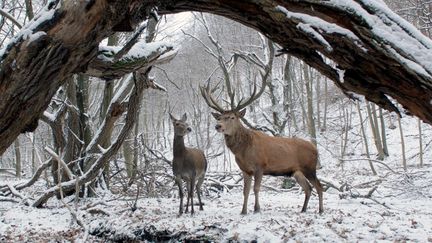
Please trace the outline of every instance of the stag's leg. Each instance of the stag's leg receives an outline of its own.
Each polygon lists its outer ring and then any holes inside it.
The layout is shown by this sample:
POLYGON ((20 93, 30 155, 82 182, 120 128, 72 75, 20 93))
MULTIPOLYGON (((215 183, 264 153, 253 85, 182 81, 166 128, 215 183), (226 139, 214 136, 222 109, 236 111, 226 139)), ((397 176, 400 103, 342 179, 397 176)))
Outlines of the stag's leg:
POLYGON ((204 179, 204 176, 200 177, 197 183, 196 188, 198 198, 200 207, 199 210, 203 211, 203 205, 201 199, 201 187, 203 183, 204 179))
POLYGON ((178 186, 179 190, 180 203, 179 214, 180 216, 183 212, 183 193, 182 182, 181 178, 176 177, 175 181, 178 186))
POLYGON ((303 207, 301 211, 302 212, 306 212, 307 207, 309 199, 310 199, 311 191, 312 190, 310 185, 303 173, 301 171, 297 171, 294 173, 294 177, 299 185, 302 187, 305 192, 305 199, 303 207))
POLYGON ((317 191, 319 199, 319 212, 320 214, 323 213, 323 191, 322 186, 320 182, 316 176, 317 175, 313 175, 309 180, 313 186, 314 186, 317 191))
POLYGON ((252 176, 247 174, 243 172, 244 180, 244 188, 243 192, 244 198, 243 207, 241 213, 242 214, 244 215, 247 214, 247 207, 248 199, 251 187, 251 184, 252 176))
POLYGON ((254 212, 256 213, 260 212, 259 197, 259 193, 262 179, 263 175, 263 173, 261 172, 256 172, 254 178, 254 189, 255 201, 255 205, 254 212))

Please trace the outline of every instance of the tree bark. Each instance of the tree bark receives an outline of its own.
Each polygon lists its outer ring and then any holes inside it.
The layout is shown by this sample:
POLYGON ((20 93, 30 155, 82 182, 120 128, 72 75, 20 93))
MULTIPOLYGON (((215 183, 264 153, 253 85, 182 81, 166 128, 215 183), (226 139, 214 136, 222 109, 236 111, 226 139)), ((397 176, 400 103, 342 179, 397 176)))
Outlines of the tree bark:
POLYGON ((369 119, 370 125, 374 140, 376 148, 378 153, 377 160, 383 160, 385 156, 383 148, 379 130, 379 126, 376 117, 376 113, 372 112, 373 108, 374 110, 376 108, 368 102, 366 102, 366 105, 369 119))
POLYGON ((21 172, 22 168, 21 161, 21 156, 20 147, 19 138, 17 138, 14 143, 16 163, 15 164, 15 174, 18 179, 21 179, 21 172))
POLYGON ((74 1, 64 0, 62 1, 50 1, 45 10, 26 26, 0 54, 0 153, 1 155, 20 133, 34 130, 37 126, 38 120, 58 88, 74 73, 84 72, 97 55, 99 42, 116 31, 131 31, 157 7, 160 14, 165 14, 192 11, 210 12, 230 18, 260 31, 282 47, 281 53, 291 54, 301 59, 331 79, 348 95, 353 92, 363 95, 368 99, 391 111, 399 112, 388 96, 399 102, 409 113, 417 116, 426 122, 432 123, 432 68, 420 60, 418 55, 411 55, 395 40, 386 37, 395 32, 405 41, 418 44, 418 52, 423 58, 432 52, 432 41, 425 38, 417 31, 411 31, 411 25, 404 22, 396 21, 397 17, 374 1, 352 0, 349 6, 331 1, 300 0, 296 1, 270 0, 204 0, 200 1, 172 0, 148 1, 126 0, 110 0, 74 1), (377 24, 388 27, 389 33, 375 32, 377 24), (339 70, 345 70, 342 81, 339 70), (323 38, 317 38, 310 30, 318 34, 323 38), (28 39, 29 33, 39 33, 28 39), (374 18, 374 25, 366 20, 374 18), (326 62, 323 56, 330 59, 332 63, 326 62), (47 21, 37 21, 43 17, 47 21))
POLYGON ((407 170, 407 162, 406 157, 405 144, 403 130, 401 123, 401 119, 402 118, 398 117, 398 121, 399 129, 401 140, 402 158, 402 162, 403 168, 406 173, 407 170))

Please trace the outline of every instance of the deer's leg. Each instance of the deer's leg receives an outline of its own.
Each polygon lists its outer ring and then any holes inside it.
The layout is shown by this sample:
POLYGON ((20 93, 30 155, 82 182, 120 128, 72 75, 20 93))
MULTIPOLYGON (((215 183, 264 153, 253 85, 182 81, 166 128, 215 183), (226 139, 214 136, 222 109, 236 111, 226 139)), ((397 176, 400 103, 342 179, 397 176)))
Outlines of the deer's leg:
POLYGON ((193 200, 193 196, 195 185, 195 177, 192 177, 190 184, 189 190, 188 191, 191 202, 191 214, 194 214, 194 207, 193 200))
POLYGON ((187 199, 185 213, 188 213, 189 211, 189 207, 190 193, 189 194, 190 186, 190 180, 187 180, 186 183, 187 199))
POLYGON ((319 212, 320 214, 323 213, 323 191, 322 186, 320 182, 316 176, 313 177, 309 179, 309 180, 313 186, 314 186, 317 191, 319 199, 319 212))
POLYGON ((179 190, 180 203, 179 214, 180 216, 183 212, 183 193, 182 182, 181 178, 176 177, 175 181, 178 186, 179 190))
POLYGON ((200 207, 199 210, 203 210, 203 205, 201 199, 201 187, 203 183, 204 179, 204 176, 200 177, 197 183, 196 188, 198 199, 200 207))
POLYGON ((263 175, 264 174, 260 171, 257 171, 254 176, 254 187, 255 203, 254 212, 256 213, 260 212, 259 197, 259 193, 262 179, 263 175))
POLYGON ((303 207, 301 211, 302 212, 306 212, 307 207, 309 199, 310 199, 311 191, 311 187, 309 183, 304 175, 301 171, 297 171, 294 173, 294 177, 299 185, 300 185, 305 192, 305 198, 303 207))
POLYGON ((247 207, 248 199, 251 187, 251 184, 252 176, 247 174, 248 173, 243 172, 244 182, 244 188, 243 192, 244 198, 243 207, 241 213, 242 214, 244 215, 247 214, 247 207))

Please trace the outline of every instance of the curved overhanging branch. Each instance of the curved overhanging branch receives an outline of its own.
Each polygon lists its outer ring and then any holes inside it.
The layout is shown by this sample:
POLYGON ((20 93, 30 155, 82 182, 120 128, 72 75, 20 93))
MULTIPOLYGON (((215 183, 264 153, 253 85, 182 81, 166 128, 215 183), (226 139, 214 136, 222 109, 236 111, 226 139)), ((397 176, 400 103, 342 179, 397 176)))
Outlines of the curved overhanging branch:
POLYGON ((279 52, 293 55, 301 59, 331 79, 349 96, 353 93, 364 95, 367 99, 376 103, 387 110, 399 112, 392 100, 396 100, 410 113, 416 115, 428 123, 432 123, 432 60, 432 42, 408 23, 391 11, 380 1, 355 0, 339 1, 334 0, 324 1, 309 0, 287 1, 280 0, 274 1, 236 1, 222 0, 216 1, 204 0, 199 2, 189 1, 168 1, 158 9, 163 13, 168 13, 186 11, 203 11, 224 16, 249 26, 258 30, 283 47, 279 52))
POLYGON ((21 132, 34 130, 41 115, 48 106, 51 98, 66 79, 76 73, 85 72, 90 63, 98 54, 99 43, 115 31, 130 31, 147 18, 156 6, 161 14, 189 11, 209 12, 230 18, 258 30, 282 47, 281 53, 291 54, 301 59, 331 79, 346 93, 357 93, 389 110, 398 111, 391 100, 396 100, 409 112, 419 117, 424 121, 432 124, 432 41, 424 36, 416 29, 386 8, 381 1, 359 0, 330 0, 326 1, 308 0, 285 1, 281 0, 202 0, 198 1, 186 0, 161 0, 157 1, 107 0, 82 1, 57 0, 50 2, 49 6, 24 27, 5 49, 0 51, 0 154, 2 154, 21 132))

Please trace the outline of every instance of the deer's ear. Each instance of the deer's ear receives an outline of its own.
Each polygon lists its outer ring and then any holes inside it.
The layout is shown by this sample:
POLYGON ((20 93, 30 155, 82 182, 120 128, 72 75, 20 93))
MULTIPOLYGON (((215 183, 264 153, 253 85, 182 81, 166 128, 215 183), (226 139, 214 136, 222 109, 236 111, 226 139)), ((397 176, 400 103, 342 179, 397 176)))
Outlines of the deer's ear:
POLYGON ((187 114, 185 112, 184 115, 183 115, 181 120, 184 122, 186 122, 187 118, 187 114))
POLYGON ((246 112, 246 108, 240 111, 239 112, 239 118, 243 118, 245 116, 246 112))
POLYGON ((170 113, 169 112, 170 119, 173 121, 175 121, 177 119, 170 113))
POLYGON ((220 118, 221 114, 213 112, 211 112, 212 116, 217 120, 220 118))

